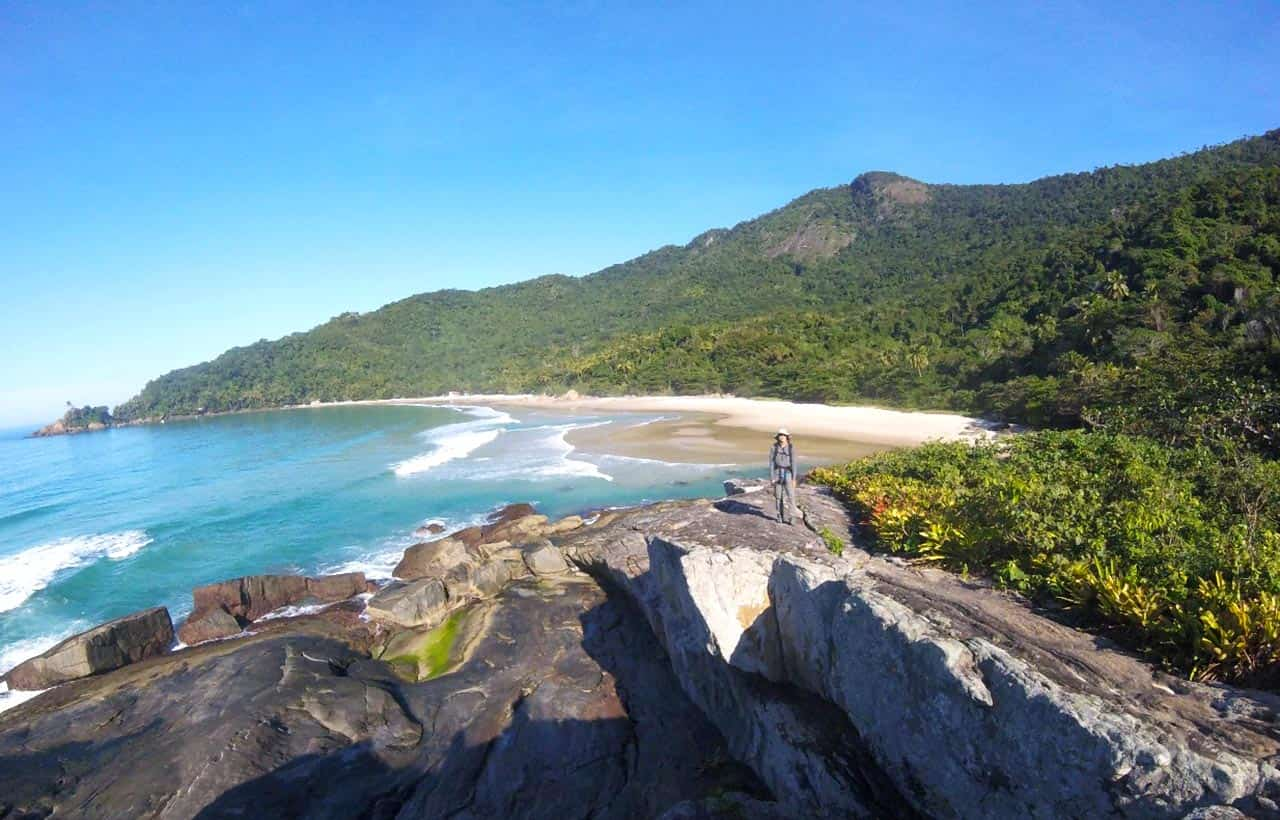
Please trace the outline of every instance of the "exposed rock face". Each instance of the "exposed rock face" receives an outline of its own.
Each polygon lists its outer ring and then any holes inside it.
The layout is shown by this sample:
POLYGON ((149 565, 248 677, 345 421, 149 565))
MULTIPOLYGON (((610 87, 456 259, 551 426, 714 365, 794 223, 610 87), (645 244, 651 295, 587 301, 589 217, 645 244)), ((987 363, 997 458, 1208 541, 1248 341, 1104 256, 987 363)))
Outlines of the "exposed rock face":
POLYGON ((198 817, 415 818, 425 817, 608 818, 656 817, 672 805, 700 802, 723 791, 763 796, 753 775, 730 761, 719 733, 684 697, 652 635, 624 601, 609 600, 595 584, 579 580, 513 586, 488 605, 487 627, 458 671, 420 683, 406 683, 322 619, 299 619, 282 632, 208 644, 58 689, 0 715, 0 814, 13 817, 50 816, 162 818, 198 817))
POLYGON ((77 679, 113 670, 148 658, 167 653, 174 641, 173 626, 167 609, 158 607, 122 617, 69 638, 39 656, 29 659, 10 670, 4 678, 11 688, 17 690, 39 690, 77 679))
MULTIPOLYGON (((1256 693, 1197 685, 1161 675, 1128 656, 1099 647, 1093 638, 1046 620, 1012 599, 967 585, 944 572, 912 570, 859 552, 838 560, 806 529, 762 521, 761 509, 741 496, 714 504, 667 504, 640 511, 567 546, 576 561, 620 585, 643 609, 686 692, 722 730, 733 754, 753 766, 789 811, 804 815, 835 808, 853 815, 919 812, 942 817, 1176 817, 1211 806, 1230 806, 1254 814, 1275 815, 1280 786, 1275 718, 1280 699, 1256 693)), ((800 500, 810 524, 850 532, 843 510, 813 489, 801 488, 800 500)))
POLYGON ((770 258, 786 255, 803 262, 813 262, 833 256, 851 243, 855 237, 851 227, 839 224, 833 220, 811 218, 791 233, 777 239, 765 249, 765 255, 770 258))
POLYGON ((207 641, 229 637, 243 631, 240 623, 224 609, 217 607, 196 612, 187 618, 178 631, 179 640, 188 645, 193 645, 207 641))
POLYGON ((262 633, 190 649, 66 685, 0 715, 0 815, 409 817, 795 817, 799 816, 1076 817, 1279 817, 1280 697, 1178 681, 1039 615, 1014 599, 937 571, 916 569, 852 549, 833 557, 814 531, 825 527, 853 541, 848 514, 824 492, 801 486, 798 499, 806 526, 786 526, 765 515, 763 493, 615 512, 547 540, 479 541, 441 575, 397 583, 373 596, 362 619, 358 598, 305 618, 263 620, 262 633), (594 575, 600 586, 567 569, 566 558, 594 575))

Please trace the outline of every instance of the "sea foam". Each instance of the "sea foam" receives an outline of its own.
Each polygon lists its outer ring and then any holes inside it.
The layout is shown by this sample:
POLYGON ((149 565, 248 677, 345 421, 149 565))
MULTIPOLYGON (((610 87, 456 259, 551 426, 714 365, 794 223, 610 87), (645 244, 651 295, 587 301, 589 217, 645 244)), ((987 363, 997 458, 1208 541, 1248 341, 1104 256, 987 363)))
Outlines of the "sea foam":
POLYGON ((475 450, 497 439, 505 430, 505 426, 516 421, 510 414, 487 407, 450 407, 456 410, 477 417, 470 421, 451 424, 423 431, 420 435, 434 445, 432 450, 392 465, 392 469, 398 477, 407 477, 426 472, 449 462, 465 457, 475 450))
POLYGON ((125 532, 68 537, 32 547, 12 555, 0 557, 0 612, 11 610, 21 605, 34 594, 45 587, 61 573, 90 564, 103 559, 120 560, 133 555, 153 540, 142 530, 131 530, 125 532))

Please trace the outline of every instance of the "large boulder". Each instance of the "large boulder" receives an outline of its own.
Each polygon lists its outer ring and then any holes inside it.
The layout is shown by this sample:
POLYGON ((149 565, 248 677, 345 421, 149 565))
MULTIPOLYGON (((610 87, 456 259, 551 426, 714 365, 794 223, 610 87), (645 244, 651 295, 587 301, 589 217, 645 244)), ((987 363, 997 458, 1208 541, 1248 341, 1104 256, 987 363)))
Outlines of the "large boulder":
POLYGON ((444 526, 438 522, 433 522, 420 526, 414 530, 414 535, 418 537, 425 537, 433 535, 437 535, 444 532, 444 526))
POLYGON ((526 547, 523 553, 524 561, 532 573, 539 576, 560 574, 568 571, 569 566, 559 550, 550 541, 542 540, 526 547))
POLYGON ((536 514, 536 510, 531 504, 525 503, 516 503, 505 506, 490 517, 489 522, 490 526, 498 526, 515 520, 521 518, 536 514))
POLYGON ((442 620, 448 609, 448 597, 443 580, 436 578, 425 578, 407 583, 395 583, 374 595, 366 606, 366 614, 375 620, 407 627, 434 625, 442 620))
POLYGON ((196 588, 193 592, 194 610, 200 612, 222 609, 242 622, 253 621, 274 610, 309 601, 328 603, 346 599, 366 591, 366 581, 363 573, 357 572, 314 578, 295 575, 255 575, 232 579, 196 588))
POLYGON ((193 612, 178 630, 178 637, 184 644, 193 645, 207 641, 229 637, 238 634, 242 631, 242 625, 222 607, 193 612))
POLYGON ((237 618, 246 621, 252 621, 273 610, 296 603, 306 598, 307 594, 306 578, 298 575, 254 575, 224 581, 196 588, 193 592, 194 608, 197 612, 221 608, 237 618))
POLYGON ((485 529, 485 541, 500 541, 505 540, 514 543, 521 543, 530 541, 542 536, 548 522, 547 516, 534 514, 521 517, 485 529))
POLYGON ((732 478, 723 481, 723 488, 726 496, 730 496, 741 495, 759 491, 768 486, 768 482, 761 479, 732 478))
POLYGON ((564 518, 544 528, 544 535, 554 535, 566 533, 577 529, 583 526, 583 520, 580 516, 572 515, 564 518))
POLYGON ((364 572, 349 572, 306 579, 306 587, 307 597, 321 603, 330 603, 345 600, 366 592, 369 587, 364 572))
POLYGON ((392 573, 396 578, 411 580, 427 577, 442 577, 455 567, 466 563, 470 560, 467 545, 451 536, 440 540, 416 544, 408 548, 392 573))
POLYGON ((168 610, 163 607, 156 607, 119 618, 69 638, 42 654, 18 665, 4 677, 10 688, 17 690, 41 690, 62 683, 113 670, 155 656, 167 653, 174 641, 174 630, 168 610))

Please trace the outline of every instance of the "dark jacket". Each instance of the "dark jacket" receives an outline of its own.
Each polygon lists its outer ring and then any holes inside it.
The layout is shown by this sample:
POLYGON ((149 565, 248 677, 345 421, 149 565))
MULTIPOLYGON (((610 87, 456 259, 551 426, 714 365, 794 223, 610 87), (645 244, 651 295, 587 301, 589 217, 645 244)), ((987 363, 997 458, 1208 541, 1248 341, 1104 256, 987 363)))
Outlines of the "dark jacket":
POLYGON ((795 468, 794 447, 790 440, 784 448, 776 440, 770 451, 770 481, 779 481, 783 479, 783 470, 787 473, 787 478, 792 481, 795 477, 795 468))

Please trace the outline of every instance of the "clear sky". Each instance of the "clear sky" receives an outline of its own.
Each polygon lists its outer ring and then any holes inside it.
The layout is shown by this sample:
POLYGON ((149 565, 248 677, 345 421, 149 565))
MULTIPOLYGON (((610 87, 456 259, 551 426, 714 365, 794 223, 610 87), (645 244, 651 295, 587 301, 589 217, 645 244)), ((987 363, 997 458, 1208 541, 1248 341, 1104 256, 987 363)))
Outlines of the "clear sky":
POLYGON ((0 3, 0 425, 49 420, 65 402, 118 404, 163 371, 209 359, 228 347, 305 329, 347 309, 365 311, 410 294, 445 287, 483 287, 555 272, 581 274, 771 209, 812 188, 840 184, 869 169, 892 170, 932 182, 1001 182, 1154 159, 1280 127, 1280 5, 1272 3, 776 3, 555 3, 551 4, 250 2, 55 3, 0 3))

